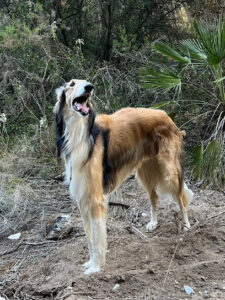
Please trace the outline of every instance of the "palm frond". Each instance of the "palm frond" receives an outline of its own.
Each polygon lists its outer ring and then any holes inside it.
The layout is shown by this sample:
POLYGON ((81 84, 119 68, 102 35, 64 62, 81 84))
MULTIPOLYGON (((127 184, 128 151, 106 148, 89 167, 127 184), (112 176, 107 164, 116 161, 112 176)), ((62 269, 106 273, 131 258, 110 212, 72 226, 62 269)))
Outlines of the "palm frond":
POLYGON ((218 83, 219 83, 223 81, 224 79, 225 81, 225 76, 223 76, 223 77, 218 79, 213 82, 218 83))
POLYGON ((173 49, 169 46, 161 42, 157 42, 154 44, 154 48, 162 54, 167 57, 172 58, 177 61, 181 63, 185 63, 186 64, 191 62, 191 61, 188 57, 184 56, 183 57, 180 53, 173 49))
POLYGON ((224 166, 225 161, 224 156, 225 148, 219 139, 214 139, 209 143, 204 151, 203 143, 202 143, 194 148, 192 155, 192 159, 193 171, 196 179, 203 179, 207 182, 215 183, 220 185, 225 179, 225 164, 224 166))
POLYGON ((157 103, 156 103, 150 106, 152 107, 149 108, 153 108, 156 109, 161 108, 165 106, 170 104, 172 101, 163 101, 165 102, 157 103))
POLYGON ((221 17, 212 25, 207 23, 203 23, 203 22, 198 23, 194 20, 194 26, 197 33, 199 37, 200 42, 208 58, 208 62, 212 65, 215 65, 220 63, 225 57, 225 18, 221 17))
POLYGON ((190 55, 191 59, 192 58, 198 59, 206 61, 207 60, 207 56, 200 42, 196 40, 187 39, 180 42, 181 46, 180 48, 186 55, 190 55))
POLYGON ((142 84, 141 82, 142 87, 152 89, 152 91, 155 91, 165 93, 174 88, 177 93, 180 93, 181 89, 181 78, 176 75, 173 73, 166 70, 158 71, 148 68, 147 70, 140 72, 142 76, 142 84))
POLYGON ((201 144, 194 147, 192 153, 192 166, 194 174, 196 179, 199 179, 201 174, 202 167, 203 155, 204 151, 203 144, 202 142, 201 144))
POLYGON ((211 182, 217 182, 221 174, 220 166, 221 160, 221 144, 219 140, 215 139, 208 144, 206 149, 205 149, 203 162, 202 171, 203 173, 204 171, 204 177, 205 177, 211 182))

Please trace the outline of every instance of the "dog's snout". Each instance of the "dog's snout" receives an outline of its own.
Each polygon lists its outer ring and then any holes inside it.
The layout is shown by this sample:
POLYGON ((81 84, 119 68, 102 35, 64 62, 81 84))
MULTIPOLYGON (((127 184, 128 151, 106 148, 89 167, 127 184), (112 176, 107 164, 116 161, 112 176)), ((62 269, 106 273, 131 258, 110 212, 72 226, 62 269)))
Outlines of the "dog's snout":
POLYGON ((85 86, 85 90, 88 94, 89 93, 93 90, 94 87, 90 84, 89 84, 85 86))

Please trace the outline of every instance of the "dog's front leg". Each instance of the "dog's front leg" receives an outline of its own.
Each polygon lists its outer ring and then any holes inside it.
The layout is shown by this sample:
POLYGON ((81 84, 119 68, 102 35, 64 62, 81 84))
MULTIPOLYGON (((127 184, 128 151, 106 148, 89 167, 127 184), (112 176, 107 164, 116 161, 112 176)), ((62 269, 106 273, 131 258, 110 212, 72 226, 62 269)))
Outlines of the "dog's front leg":
POLYGON ((94 201, 91 203, 90 216, 91 238, 91 243, 92 247, 90 255, 91 259, 89 268, 85 271, 85 274, 90 274, 95 272, 99 272, 101 267, 105 262, 106 250, 106 210, 105 203, 104 199, 101 201, 94 201))
POLYGON ((87 212, 83 214, 81 212, 83 224, 87 239, 88 243, 88 246, 90 258, 89 261, 85 262, 83 265, 84 268, 89 268, 92 262, 92 253, 93 253, 92 249, 92 245, 91 228, 91 219, 89 213, 90 212, 87 212))

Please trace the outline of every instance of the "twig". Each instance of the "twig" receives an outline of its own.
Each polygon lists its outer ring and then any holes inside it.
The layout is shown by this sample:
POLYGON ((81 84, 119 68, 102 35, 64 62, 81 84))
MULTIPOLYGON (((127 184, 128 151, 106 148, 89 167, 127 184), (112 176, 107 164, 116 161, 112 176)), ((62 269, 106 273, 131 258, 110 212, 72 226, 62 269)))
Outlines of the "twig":
POLYGON ((146 240, 147 239, 149 238, 145 235, 139 230, 135 227, 131 225, 127 226, 126 228, 130 233, 134 233, 135 235, 135 233, 141 238, 146 240))
POLYGON ((120 206, 124 207, 128 209, 130 206, 130 205, 120 202, 109 201, 109 203, 107 204, 114 206, 120 206))
POLYGON ((183 236, 184 238, 191 235, 191 233, 192 235, 195 229, 201 227, 199 226, 204 226, 208 221, 214 218, 221 216, 223 214, 225 214, 225 210, 217 214, 213 215, 209 217, 205 220, 203 221, 205 222, 201 222, 197 221, 187 232, 185 232, 183 236))
POLYGON ((204 223, 202 224, 204 224, 209 220, 213 218, 217 217, 223 214, 225 214, 225 210, 215 215, 208 217, 204 223))
POLYGON ((166 283, 167 278, 171 267, 171 265, 174 259, 178 246, 182 239, 178 240, 178 241, 173 254, 168 267, 165 277, 163 283, 162 289, 163 289, 166 283))
POLYGON ((10 254, 16 251, 20 246, 25 245, 35 246, 42 245, 48 243, 55 243, 55 241, 50 241, 36 242, 38 243, 32 242, 28 242, 22 241, 13 248, 11 248, 10 250, 2 251, 4 252, 0 253, 0 256, 4 256, 5 255, 10 254))
POLYGON ((79 292, 74 292, 64 295, 62 299, 64 300, 65 299, 69 298, 69 296, 77 295, 92 296, 93 296, 93 292, 85 292, 81 291, 79 292))

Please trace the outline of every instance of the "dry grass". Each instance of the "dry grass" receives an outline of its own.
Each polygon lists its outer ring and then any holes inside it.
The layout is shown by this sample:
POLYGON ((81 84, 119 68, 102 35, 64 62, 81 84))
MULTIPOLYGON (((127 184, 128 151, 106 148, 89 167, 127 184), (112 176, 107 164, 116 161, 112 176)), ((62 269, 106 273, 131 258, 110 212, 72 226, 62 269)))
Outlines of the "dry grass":
POLYGON ((14 155, 10 155, 1 159, 0 162, 0 237, 18 232, 18 231, 28 229, 33 219, 39 217, 42 211, 40 195, 41 195, 43 187, 37 186, 36 181, 37 179, 42 180, 53 175, 54 167, 47 163, 39 162, 35 159, 31 158, 20 158, 14 155))

